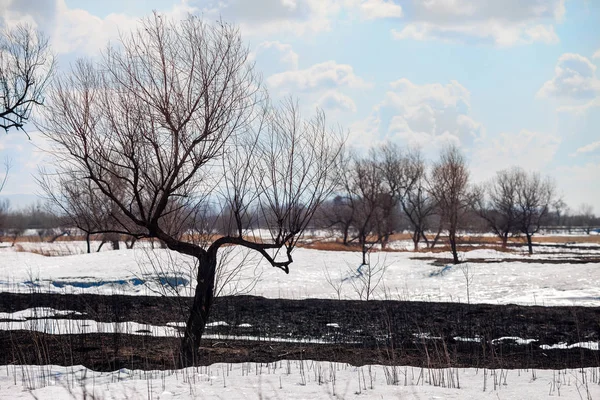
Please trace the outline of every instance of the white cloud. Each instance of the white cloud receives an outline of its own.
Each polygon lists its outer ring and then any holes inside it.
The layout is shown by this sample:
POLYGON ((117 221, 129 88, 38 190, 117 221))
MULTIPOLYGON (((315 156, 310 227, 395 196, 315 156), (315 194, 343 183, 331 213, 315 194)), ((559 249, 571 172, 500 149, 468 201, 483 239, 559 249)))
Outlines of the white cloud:
POLYGON ((595 59, 600 58, 600 49, 599 49, 593 54, 592 58, 595 59))
POLYGON ((379 133, 381 125, 381 120, 379 114, 374 112, 366 118, 361 120, 359 120, 350 125, 349 130, 348 143, 352 146, 354 146, 360 149, 367 149, 372 146, 375 145, 380 141, 379 137, 379 133))
POLYGON ((392 103, 400 107, 406 107, 417 106, 425 102, 430 103, 437 107, 442 107, 452 105, 456 105, 461 102, 468 106, 470 99, 470 94, 467 89, 455 80, 446 85, 438 83, 421 85, 414 84, 408 79, 403 78, 390 83, 390 87, 395 90, 387 92, 387 101, 392 103))
POLYGON ((56 18, 54 29, 51 34, 53 45, 53 49, 58 53, 81 52, 90 55, 98 54, 98 52, 106 46, 109 40, 113 40, 119 38, 119 31, 125 33, 133 28, 139 23, 138 20, 121 14, 109 14, 104 18, 100 18, 92 15, 88 12, 80 9, 69 9, 66 5, 63 0, 57 1, 56 18))
POLYGON ((415 147, 425 149, 428 156, 430 156, 439 151, 443 146, 450 144, 461 146, 460 138, 446 130, 436 135, 433 131, 424 130, 420 131, 415 129, 403 116, 394 116, 389 125, 387 138, 404 143, 410 147, 415 147))
POLYGON ((600 107, 600 97, 596 97, 596 98, 589 101, 578 104, 564 105, 557 107, 557 112, 565 112, 577 115, 584 115, 590 110, 596 107, 600 107))
POLYGON ((600 141, 597 141, 581 147, 576 150, 576 154, 581 154, 592 153, 597 151, 600 150, 600 141))
POLYGON ((564 14, 564 0, 505 0, 501 2, 494 0, 413 0, 414 16, 419 19, 428 19, 439 23, 444 22, 454 22, 462 18, 466 22, 480 20, 489 20, 493 19, 517 22, 541 18, 549 18, 560 20, 564 14))
POLYGON ((525 34, 530 40, 525 39, 526 43, 540 42, 550 44, 558 43, 559 39, 554 30, 554 26, 550 25, 535 25, 525 30, 525 34))
POLYGON ((452 81, 448 84, 444 85, 438 83, 421 85, 417 85, 406 79, 401 79, 390 84, 393 90, 387 92, 385 99, 381 106, 383 110, 395 114, 391 119, 388 130, 389 135, 404 139, 412 145, 419 145, 423 146, 428 143, 452 142, 456 144, 469 144, 476 140, 484 134, 483 126, 467 116, 470 105, 470 93, 466 88, 456 81, 452 81))
POLYGON ((306 69, 292 71, 288 71, 272 75, 266 80, 270 87, 283 91, 292 90, 300 90, 302 91, 332 89, 341 86, 346 86, 352 88, 369 88, 371 85, 355 74, 352 67, 347 64, 338 64, 334 61, 327 61, 327 62, 316 64, 306 69))
POLYGON ((356 105, 352 99, 352 98, 337 91, 329 91, 322 95, 317 102, 318 107, 326 110, 339 111, 347 111, 356 112, 356 105))
POLYGON ((190 4, 197 5, 208 18, 222 18, 227 21, 238 24, 241 28, 243 33, 248 35, 269 34, 280 32, 288 32, 299 35, 329 30, 331 26, 331 18, 339 13, 343 4, 343 0, 256 0, 252 1, 244 0, 191 0, 190 4))
MULTIPOLYGON (((87 55, 95 55, 106 46, 109 40, 115 40, 119 38, 119 34, 126 34, 140 24, 140 18, 122 14, 112 13, 102 18, 92 15, 86 10, 68 7, 64 0, 50 0, 41 2, 33 0, 5 0, 0 3, 0 14, 4 24, 11 26, 19 22, 29 22, 44 32, 50 37, 53 50, 58 54, 62 54, 74 52, 87 55)), ((164 13, 167 18, 181 19, 195 9, 183 1, 164 13)))
POLYGON ((399 18, 403 16, 403 8, 394 0, 256 0, 252 1, 244 0, 191 0, 192 5, 197 3, 207 17, 216 18, 222 17, 239 25, 244 33, 250 35, 259 35, 279 33, 290 33, 298 35, 312 34, 330 30, 332 25, 332 20, 344 12, 358 13, 362 19, 371 20, 385 18, 399 18))
POLYGON ((579 100, 592 98, 600 94, 600 81, 595 75, 597 67, 587 58, 578 54, 570 53, 565 53, 559 59, 555 71, 555 75, 551 80, 547 81, 537 93, 538 97, 555 97, 579 100))
POLYGON ((271 52, 276 52, 280 63, 281 63, 287 67, 286 69, 292 69, 294 70, 298 68, 298 61, 299 57, 290 44, 282 43, 278 41, 266 41, 259 44, 254 51, 250 53, 249 58, 252 62, 260 55, 271 52))
POLYGON ((424 41, 425 40, 438 40, 448 42, 461 42, 477 40, 483 42, 491 42, 499 46, 509 46, 517 44, 529 44, 535 42, 542 42, 550 44, 559 42, 559 40, 552 25, 537 25, 529 27, 507 25, 502 22, 496 21, 487 21, 485 22, 462 25, 442 26, 426 22, 414 24, 409 24, 399 31, 393 28, 392 33, 393 38, 398 40, 409 39, 424 41))
POLYGON ((419 85, 414 83, 407 79, 400 79, 390 83, 390 90, 386 92, 383 100, 373 108, 372 114, 366 119, 354 124, 351 128, 351 141, 359 138, 369 145, 390 139, 399 141, 408 145, 423 147, 430 154, 444 144, 450 142, 460 145, 470 145, 480 140, 485 136, 485 131, 482 125, 468 116, 470 105, 470 92, 456 80, 444 85, 439 83, 419 85), (365 140, 365 135, 371 136, 365 140))
POLYGON ((9 27, 13 27, 18 24, 23 23, 30 24, 40 29, 38 22, 42 20, 45 15, 46 19, 52 21, 54 14, 55 5, 52 1, 48 1, 40 3, 33 0, 0 0, 0 25, 5 25, 9 27))
POLYGON ((400 18, 403 14, 402 7, 390 0, 366 0, 360 4, 360 8, 361 14, 365 19, 394 18, 400 18))
POLYGON ((473 174, 476 181, 485 180, 492 176, 496 171, 513 166, 519 166, 527 170, 540 171, 549 165, 553 160, 561 142, 561 137, 524 129, 517 133, 502 133, 497 137, 487 138, 474 148, 473 155, 473 174))
POLYGON ((535 42, 554 43, 559 41, 554 29, 553 23, 562 21, 565 12, 564 0, 506 0, 502 1, 492 0, 413 0, 410 9, 406 7, 406 17, 409 23, 400 29, 393 29, 392 34, 395 39, 432 40, 438 40, 456 42, 487 42, 502 46, 509 46, 517 44, 526 44, 535 42))

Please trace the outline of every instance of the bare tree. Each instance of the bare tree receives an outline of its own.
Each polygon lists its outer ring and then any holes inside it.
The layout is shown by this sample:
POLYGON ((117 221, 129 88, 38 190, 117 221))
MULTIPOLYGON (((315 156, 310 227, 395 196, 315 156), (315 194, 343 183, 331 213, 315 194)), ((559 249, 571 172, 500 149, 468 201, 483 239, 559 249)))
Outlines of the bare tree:
POLYGON ((19 25, 12 29, 5 28, 0 34, 0 127, 7 131, 12 128, 23 130, 34 106, 42 105, 44 101, 43 93, 51 78, 55 64, 54 57, 51 52, 47 38, 31 26, 27 25, 19 25))
POLYGON ((521 233, 525 234, 528 246, 529 254, 533 254, 532 241, 532 236, 537 233, 548 216, 554 200, 555 192, 555 183, 548 178, 542 178, 539 173, 528 173, 522 169, 516 168, 513 173, 515 174, 517 183, 516 196, 516 215, 517 227, 521 233))
POLYGON ((517 228, 517 191, 519 184, 520 174, 518 169, 513 168, 497 172, 496 176, 486 185, 479 190, 477 201, 477 210, 479 214, 487 223, 488 227, 502 240, 502 247, 506 247, 509 235, 513 233, 517 228))
POLYGON ((100 193, 93 193, 97 191, 92 182, 72 173, 53 174, 41 169, 38 182, 48 201, 48 208, 56 214, 64 217, 67 226, 75 227, 84 233, 87 247, 87 253, 91 253, 91 235, 108 231, 108 209, 110 202, 100 193))
POLYGON ((457 249, 457 232, 464 222, 464 219, 467 213, 472 207, 475 199, 473 194, 469 187, 469 172, 464 157, 456 146, 449 146, 442 151, 440 158, 433 166, 430 179, 430 195, 434 197, 439 208, 441 217, 447 229, 454 263, 457 264, 460 262, 457 249))
POLYGON ((565 218, 569 213, 569 208, 562 198, 558 197, 554 202, 552 206, 553 210, 554 218, 554 223, 559 227, 563 227, 565 218))
POLYGON ((436 203, 434 198, 427 189, 426 165, 419 150, 412 150, 406 156, 406 166, 405 171, 407 184, 406 189, 400 199, 400 205, 412 229, 412 239, 415 251, 417 251, 421 238, 428 244, 428 240, 425 233, 430 225, 431 217, 436 211, 436 203))
POLYGON ((362 265, 368 265, 367 255, 374 245, 378 243, 379 239, 374 237, 378 229, 377 224, 381 219, 382 210, 380 208, 380 202, 384 194, 384 186, 382 172, 377 163, 372 157, 363 159, 355 157, 352 164, 352 169, 349 173, 351 178, 348 185, 348 196, 353 212, 354 220, 353 224, 362 254, 362 265))
POLYGON ((579 207, 577 213, 577 218, 578 226, 579 224, 588 235, 591 231, 593 229, 596 218, 593 211, 593 206, 586 203, 582 203, 579 207))
POLYGON ((119 48, 109 47, 99 63, 79 62, 71 73, 58 79, 50 91, 48 107, 44 107, 39 129, 52 142, 58 174, 75 174, 87 181, 120 212, 115 233, 158 238, 170 249, 197 259, 198 265, 193 299, 181 344, 180 359, 183 365, 193 364, 213 302, 218 250, 224 246, 237 245, 256 251, 273 266, 289 273, 293 250, 318 206, 331 191, 331 179, 342 143, 328 131, 323 113, 309 120, 302 119, 295 103, 290 100, 278 108, 267 102, 237 29, 223 22, 211 25, 194 16, 180 22, 171 22, 158 15, 143 21, 140 29, 122 39, 119 48), (194 219, 216 196, 222 199, 216 204, 229 204, 235 221, 242 221, 245 215, 256 210, 263 215, 268 236, 256 237, 241 225, 231 234, 218 237, 209 234, 191 235, 188 227, 197 225, 194 219))
POLYGON ((348 245, 351 238, 352 229, 354 221, 354 208, 353 210, 351 199, 346 195, 337 194, 334 198, 327 201, 320 207, 315 218, 321 228, 330 229, 341 232, 342 236, 342 242, 344 245, 348 245))
POLYGON ((378 163, 384 183, 384 194, 381 198, 380 204, 382 221, 379 222, 380 230, 379 235, 383 248, 387 242, 390 235, 398 225, 401 211, 399 206, 401 201, 416 183, 419 175, 414 172, 415 164, 416 151, 407 153, 401 150, 397 145, 388 142, 376 150, 374 156, 378 163))
POLYGON ((348 219, 342 221, 347 223, 346 230, 351 227, 361 247, 363 257, 363 265, 367 265, 367 254, 375 244, 380 244, 384 249, 390 236, 395 230, 399 223, 400 214, 399 203, 406 191, 414 182, 412 176, 407 173, 408 163, 405 154, 395 145, 388 143, 377 148, 373 148, 366 157, 353 156, 345 166, 344 176, 343 180, 346 194, 344 198, 345 204, 351 211, 345 212, 342 216, 348 219))

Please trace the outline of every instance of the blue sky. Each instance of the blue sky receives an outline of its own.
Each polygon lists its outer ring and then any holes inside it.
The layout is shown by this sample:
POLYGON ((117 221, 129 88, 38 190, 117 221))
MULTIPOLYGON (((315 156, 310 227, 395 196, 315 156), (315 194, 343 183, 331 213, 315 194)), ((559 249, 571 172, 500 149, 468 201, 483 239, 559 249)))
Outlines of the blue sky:
MULTIPOLYGON (((600 0, 331 0, 174 0, 168 1, 0 0, 0 24, 12 25, 22 21, 33 23, 50 37, 62 70, 79 57, 97 57, 107 42, 136 27, 140 19, 155 9, 177 20, 191 11, 213 21, 220 18, 238 25, 273 98, 291 94, 297 97, 306 114, 323 107, 331 124, 338 124, 349 132, 349 143, 359 151, 387 140, 406 146, 420 146, 428 158, 434 159, 442 145, 451 141, 459 145, 468 157, 474 182, 487 180, 498 170, 518 165, 553 177, 564 200, 575 212, 583 202, 593 205, 597 215, 600 211, 600 0)), ((14 131, 0 137, 0 154, 14 161, 4 195, 37 193, 34 175, 46 156, 35 147, 45 145, 30 124, 31 140, 14 131)))

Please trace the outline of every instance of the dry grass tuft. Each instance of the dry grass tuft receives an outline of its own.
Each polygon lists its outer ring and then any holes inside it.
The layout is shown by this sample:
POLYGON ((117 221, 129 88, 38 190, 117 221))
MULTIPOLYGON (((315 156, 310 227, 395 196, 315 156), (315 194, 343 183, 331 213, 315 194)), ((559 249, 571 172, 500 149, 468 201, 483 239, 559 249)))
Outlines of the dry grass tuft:
POLYGON ((298 247, 306 248, 325 251, 341 251, 356 252, 360 252, 361 250, 359 246, 351 245, 345 245, 340 242, 327 241, 329 242, 326 242, 299 243, 298 247))
MULTIPOLYGON (((585 236, 533 236, 533 243, 559 243, 563 244, 568 243, 574 243, 583 244, 585 243, 600 244, 600 235, 589 235, 585 236)), ((521 242, 526 243, 526 239, 522 237, 521 242)))
POLYGON ((26 252, 40 255, 48 257, 57 255, 56 252, 51 250, 39 248, 32 248, 26 249, 20 244, 15 244, 14 249, 17 252, 26 252))
POLYGON ((17 242, 14 247, 15 252, 26 252, 40 255, 46 257, 69 256, 69 255, 80 254, 83 252, 76 247, 67 245, 54 248, 44 248, 41 246, 29 246, 25 247, 17 242))

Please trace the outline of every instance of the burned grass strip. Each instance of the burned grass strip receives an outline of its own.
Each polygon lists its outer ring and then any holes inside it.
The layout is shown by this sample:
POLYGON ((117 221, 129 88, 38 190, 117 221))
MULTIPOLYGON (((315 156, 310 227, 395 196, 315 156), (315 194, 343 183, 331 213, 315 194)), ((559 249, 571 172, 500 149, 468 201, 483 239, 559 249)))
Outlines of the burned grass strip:
MULTIPOLYGON (((597 346, 600 335, 600 307, 553 307, 393 301, 355 301, 316 299, 292 300, 274 299, 252 296, 220 297, 213 308, 211 320, 201 347, 201 363, 230 362, 270 362, 281 359, 310 359, 346 362, 357 366, 371 363, 422 366, 453 366, 499 368, 567 368, 600 365, 600 353, 589 344, 597 346)), ((0 348, 4 364, 16 363, 73 365, 80 364, 99 370, 126 368, 157 369, 172 368, 179 341, 177 337, 155 337, 148 331, 83 332, 76 330, 54 334, 30 330, 10 330, 10 322, 2 322, 4 327, 0 334, 0 348)), ((1 293, 0 298, 0 312, 9 313, 38 307, 80 313, 67 315, 69 319, 91 320, 108 323, 124 323, 133 322, 155 326, 168 325, 176 327, 184 321, 182 310, 191 300, 159 297, 55 294, 19 294, 1 293)), ((36 318, 27 318, 34 325, 36 318)))

